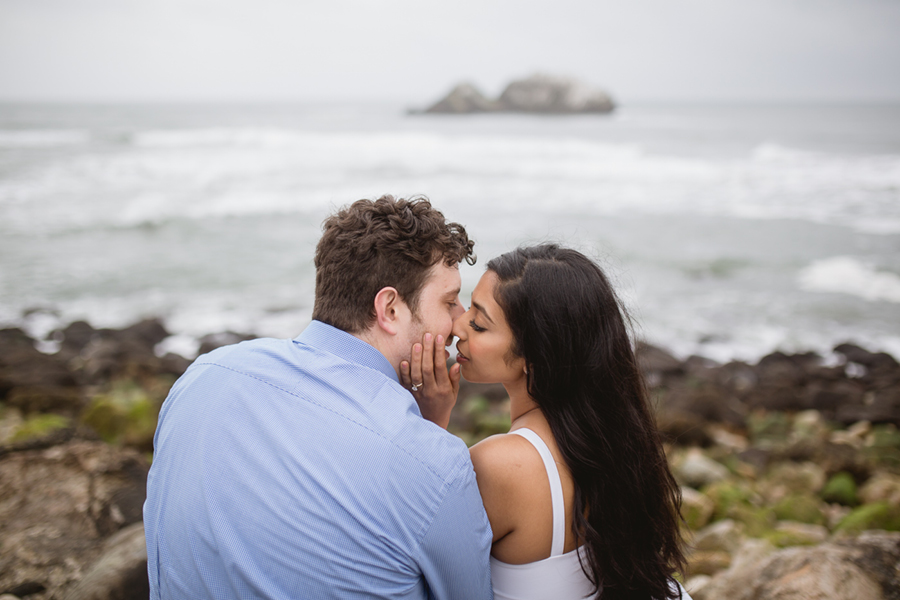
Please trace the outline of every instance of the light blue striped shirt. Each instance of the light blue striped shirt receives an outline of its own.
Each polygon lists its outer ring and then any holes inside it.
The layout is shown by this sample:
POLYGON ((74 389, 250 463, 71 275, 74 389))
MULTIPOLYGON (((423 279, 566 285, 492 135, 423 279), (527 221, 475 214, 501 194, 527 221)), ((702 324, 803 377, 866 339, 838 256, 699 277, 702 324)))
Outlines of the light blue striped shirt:
POLYGON ((222 348, 198 358, 173 387, 162 408, 154 442, 155 450, 144 511, 151 599, 342 599, 371 598, 475 600, 492 597, 489 560, 492 536, 465 443, 422 417, 412 396, 399 384, 395 370, 380 352, 355 337, 315 320, 296 340, 261 339, 222 348))

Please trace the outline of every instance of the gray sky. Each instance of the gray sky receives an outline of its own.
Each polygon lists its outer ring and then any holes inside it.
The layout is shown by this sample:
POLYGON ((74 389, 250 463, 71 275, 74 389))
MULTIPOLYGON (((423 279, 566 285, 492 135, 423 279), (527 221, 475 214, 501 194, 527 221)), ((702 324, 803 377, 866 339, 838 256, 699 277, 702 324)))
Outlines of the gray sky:
POLYGON ((93 100, 293 100, 378 98, 424 103, 437 98, 460 80, 471 80, 489 94, 497 94, 509 80, 538 71, 570 75, 611 92, 618 100, 900 100, 900 0, 442 0, 0 0, 0 99, 93 100))

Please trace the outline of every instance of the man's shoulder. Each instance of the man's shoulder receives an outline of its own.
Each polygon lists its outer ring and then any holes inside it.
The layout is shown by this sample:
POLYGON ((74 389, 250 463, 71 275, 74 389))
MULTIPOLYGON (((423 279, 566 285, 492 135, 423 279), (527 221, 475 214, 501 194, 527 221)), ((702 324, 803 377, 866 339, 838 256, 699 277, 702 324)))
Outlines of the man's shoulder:
POLYGON ((392 441, 401 451, 406 453, 424 469, 430 472, 446 483, 461 477, 465 477, 467 472, 472 471, 472 464, 467 446, 459 437, 424 419, 417 413, 408 416, 404 424, 392 441))

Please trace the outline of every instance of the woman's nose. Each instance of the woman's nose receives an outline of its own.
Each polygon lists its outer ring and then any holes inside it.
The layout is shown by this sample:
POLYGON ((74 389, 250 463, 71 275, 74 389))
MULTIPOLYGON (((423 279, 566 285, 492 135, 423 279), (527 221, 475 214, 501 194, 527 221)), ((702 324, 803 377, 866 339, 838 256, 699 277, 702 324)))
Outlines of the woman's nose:
POLYGON ((465 323, 466 319, 467 311, 462 313, 459 317, 454 320, 453 325, 451 331, 453 335, 462 340, 466 338, 466 330, 465 323))

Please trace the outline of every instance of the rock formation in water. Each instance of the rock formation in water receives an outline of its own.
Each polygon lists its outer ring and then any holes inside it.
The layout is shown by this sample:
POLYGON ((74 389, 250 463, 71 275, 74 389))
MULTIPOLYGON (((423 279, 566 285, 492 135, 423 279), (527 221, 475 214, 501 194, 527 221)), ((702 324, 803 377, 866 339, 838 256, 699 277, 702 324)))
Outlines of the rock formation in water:
POLYGON ((458 114, 492 112, 519 112, 549 114, 607 113, 614 109, 614 103, 607 93, 592 88, 574 79, 541 74, 511 82, 496 100, 487 98, 471 83, 462 83, 453 88, 449 94, 422 112, 427 113, 441 113, 458 114))

